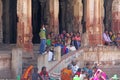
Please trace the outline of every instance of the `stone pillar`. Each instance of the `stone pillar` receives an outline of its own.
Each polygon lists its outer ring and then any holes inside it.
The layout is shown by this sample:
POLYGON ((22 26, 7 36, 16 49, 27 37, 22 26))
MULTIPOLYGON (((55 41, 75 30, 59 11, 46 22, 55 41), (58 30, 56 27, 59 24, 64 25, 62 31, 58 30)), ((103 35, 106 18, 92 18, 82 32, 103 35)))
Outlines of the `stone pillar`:
POLYGON ((116 33, 120 32, 120 0, 113 0, 112 7, 112 28, 115 33, 116 33))
POLYGON ((86 0, 86 28, 87 36, 86 40, 88 37, 88 45, 94 46, 95 45, 101 45, 102 43, 102 13, 101 9, 102 11, 101 7, 102 8, 101 4, 101 0, 86 0))
POLYGON ((0 0, 0 43, 4 42, 3 41, 3 34, 2 21, 2 1, 0 0))
POLYGON ((59 33, 59 23, 58 19, 59 11, 59 0, 50 0, 49 6, 50 4, 49 9, 50 7, 49 11, 50 9, 50 29, 49 30, 55 33, 59 33))
POLYGON ((14 77, 15 79, 19 74, 21 77, 22 73, 22 49, 18 48, 14 48, 12 51, 12 73, 14 74, 12 74, 14 77))
POLYGON ((32 42, 32 29, 31 20, 32 16, 31 18, 32 11, 31 13, 32 8, 31 10, 32 5, 31 4, 31 0, 30 1, 28 0, 18 0, 17 3, 17 14, 18 18, 17 31, 17 45, 20 47, 24 48, 24 50, 28 51, 32 51, 32 45, 33 47, 32 42))
POLYGON ((54 56, 55 60, 60 61, 61 59, 61 47, 59 46, 57 47, 55 47, 54 50, 54 56))
POLYGON ((83 9, 82 0, 74 0, 74 24, 73 31, 75 32, 79 32, 77 31, 82 32, 82 27, 81 22, 83 14, 83 9))

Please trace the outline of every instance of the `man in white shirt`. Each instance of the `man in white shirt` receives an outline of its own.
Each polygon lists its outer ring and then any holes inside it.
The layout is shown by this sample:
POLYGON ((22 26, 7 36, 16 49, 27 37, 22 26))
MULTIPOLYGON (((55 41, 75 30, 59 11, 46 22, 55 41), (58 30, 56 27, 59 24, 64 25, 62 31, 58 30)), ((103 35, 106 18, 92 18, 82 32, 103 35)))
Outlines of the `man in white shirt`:
POLYGON ((78 61, 74 60, 72 62, 72 68, 73 74, 75 74, 79 68, 77 64, 77 62, 78 61))

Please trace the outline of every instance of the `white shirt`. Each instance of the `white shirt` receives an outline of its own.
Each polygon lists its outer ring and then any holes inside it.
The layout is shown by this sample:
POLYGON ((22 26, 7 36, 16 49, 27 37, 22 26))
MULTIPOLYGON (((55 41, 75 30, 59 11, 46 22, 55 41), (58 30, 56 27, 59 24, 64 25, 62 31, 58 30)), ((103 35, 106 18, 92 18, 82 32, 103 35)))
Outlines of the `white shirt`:
POLYGON ((72 70, 74 74, 76 73, 79 67, 76 65, 74 66, 72 66, 72 70))
POLYGON ((48 54, 48 61, 51 61, 53 57, 53 52, 49 51, 48 54))
POLYGON ((109 36, 110 35, 108 35, 105 33, 104 32, 103 37, 106 42, 112 42, 109 36))
POLYGON ((71 51, 76 51, 76 50, 75 46, 67 46, 67 48, 71 51))
POLYGON ((85 80, 83 79, 87 76, 84 74, 80 74, 80 80, 85 80))

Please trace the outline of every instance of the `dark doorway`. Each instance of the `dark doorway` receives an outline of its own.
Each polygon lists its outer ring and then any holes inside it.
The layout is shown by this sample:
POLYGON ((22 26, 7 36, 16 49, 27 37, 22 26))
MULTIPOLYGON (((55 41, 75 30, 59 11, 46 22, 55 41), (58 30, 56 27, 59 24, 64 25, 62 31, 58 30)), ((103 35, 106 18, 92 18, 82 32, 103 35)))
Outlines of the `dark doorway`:
POLYGON ((62 33, 63 30, 67 30, 65 28, 65 0, 59 0, 59 33, 62 33))
POLYGON ((86 0, 82 0, 83 8, 83 12, 82 21, 81 21, 83 29, 82 27, 82 33, 85 33, 86 31, 86 22, 85 18, 86 8, 85 10, 86 4, 86 0))
POLYGON ((33 40, 32 38, 33 43, 39 43, 40 41, 39 35, 41 23, 41 9, 40 11, 41 8, 39 0, 32 0, 32 28, 33 32, 32 30, 33 34, 33 40))
POLYGON ((2 0, 3 8, 3 13, 2 17, 3 23, 3 43, 7 43, 11 44, 16 43, 17 35, 17 0, 2 0))
POLYGON ((104 18, 103 23, 104 21, 105 30, 112 30, 112 6, 113 0, 104 0, 104 18))

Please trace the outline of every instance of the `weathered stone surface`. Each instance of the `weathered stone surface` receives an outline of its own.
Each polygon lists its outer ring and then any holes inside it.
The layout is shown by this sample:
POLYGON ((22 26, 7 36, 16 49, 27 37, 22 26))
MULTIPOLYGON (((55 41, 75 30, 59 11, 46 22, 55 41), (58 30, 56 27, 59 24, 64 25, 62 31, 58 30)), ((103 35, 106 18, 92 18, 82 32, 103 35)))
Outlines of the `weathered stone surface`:
POLYGON ((101 0, 90 0, 92 1, 88 0, 86 2, 86 29, 87 31, 86 32, 88 36, 86 37, 88 40, 88 45, 101 45, 102 43, 102 13, 101 9, 102 11, 101 7, 102 9, 101 0))
POLYGON ((115 33, 116 33, 120 32, 120 0, 113 0, 112 7, 112 28, 115 33))
POLYGON ((59 0, 50 0, 49 3, 50 17, 50 29, 49 27, 50 31, 51 31, 57 34, 59 33, 59 22, 58 18, 59 12, 59 0))
POLYGON ((23 48, 27 51, 32 51, 32 33, 31 18, 32 18, 31 15, 31 1, 25 0, 18 0, 17 5, 17 12, 18 20, 17 33, 18 33, 17 36, 17 44, 18 46, 23 48))
POLYGON ((0 79, 9 78, 11 78, 11 69, 10 71, 11 67, 11 58, 10 54, 0 54, 0 79))
POLYGON ((22 73, 22 49, 18 48, 14 48, 12 51, 12 74, 13 78, 16 78, 19 74, 21 77, 22 73))
POLYGON ((3 39, 3 31, 2 28, 3 30, 2 25, 2 1, 0 0, 0 43, 2 43, 3 39))
POLYGON ((82 27, 81 22, 83 14, 83 9, 82 0, 74 0, 73 4, 74 3, 73 5, 74 9, 74 24, 73 31, 76 32, 82 32, 82 27))

